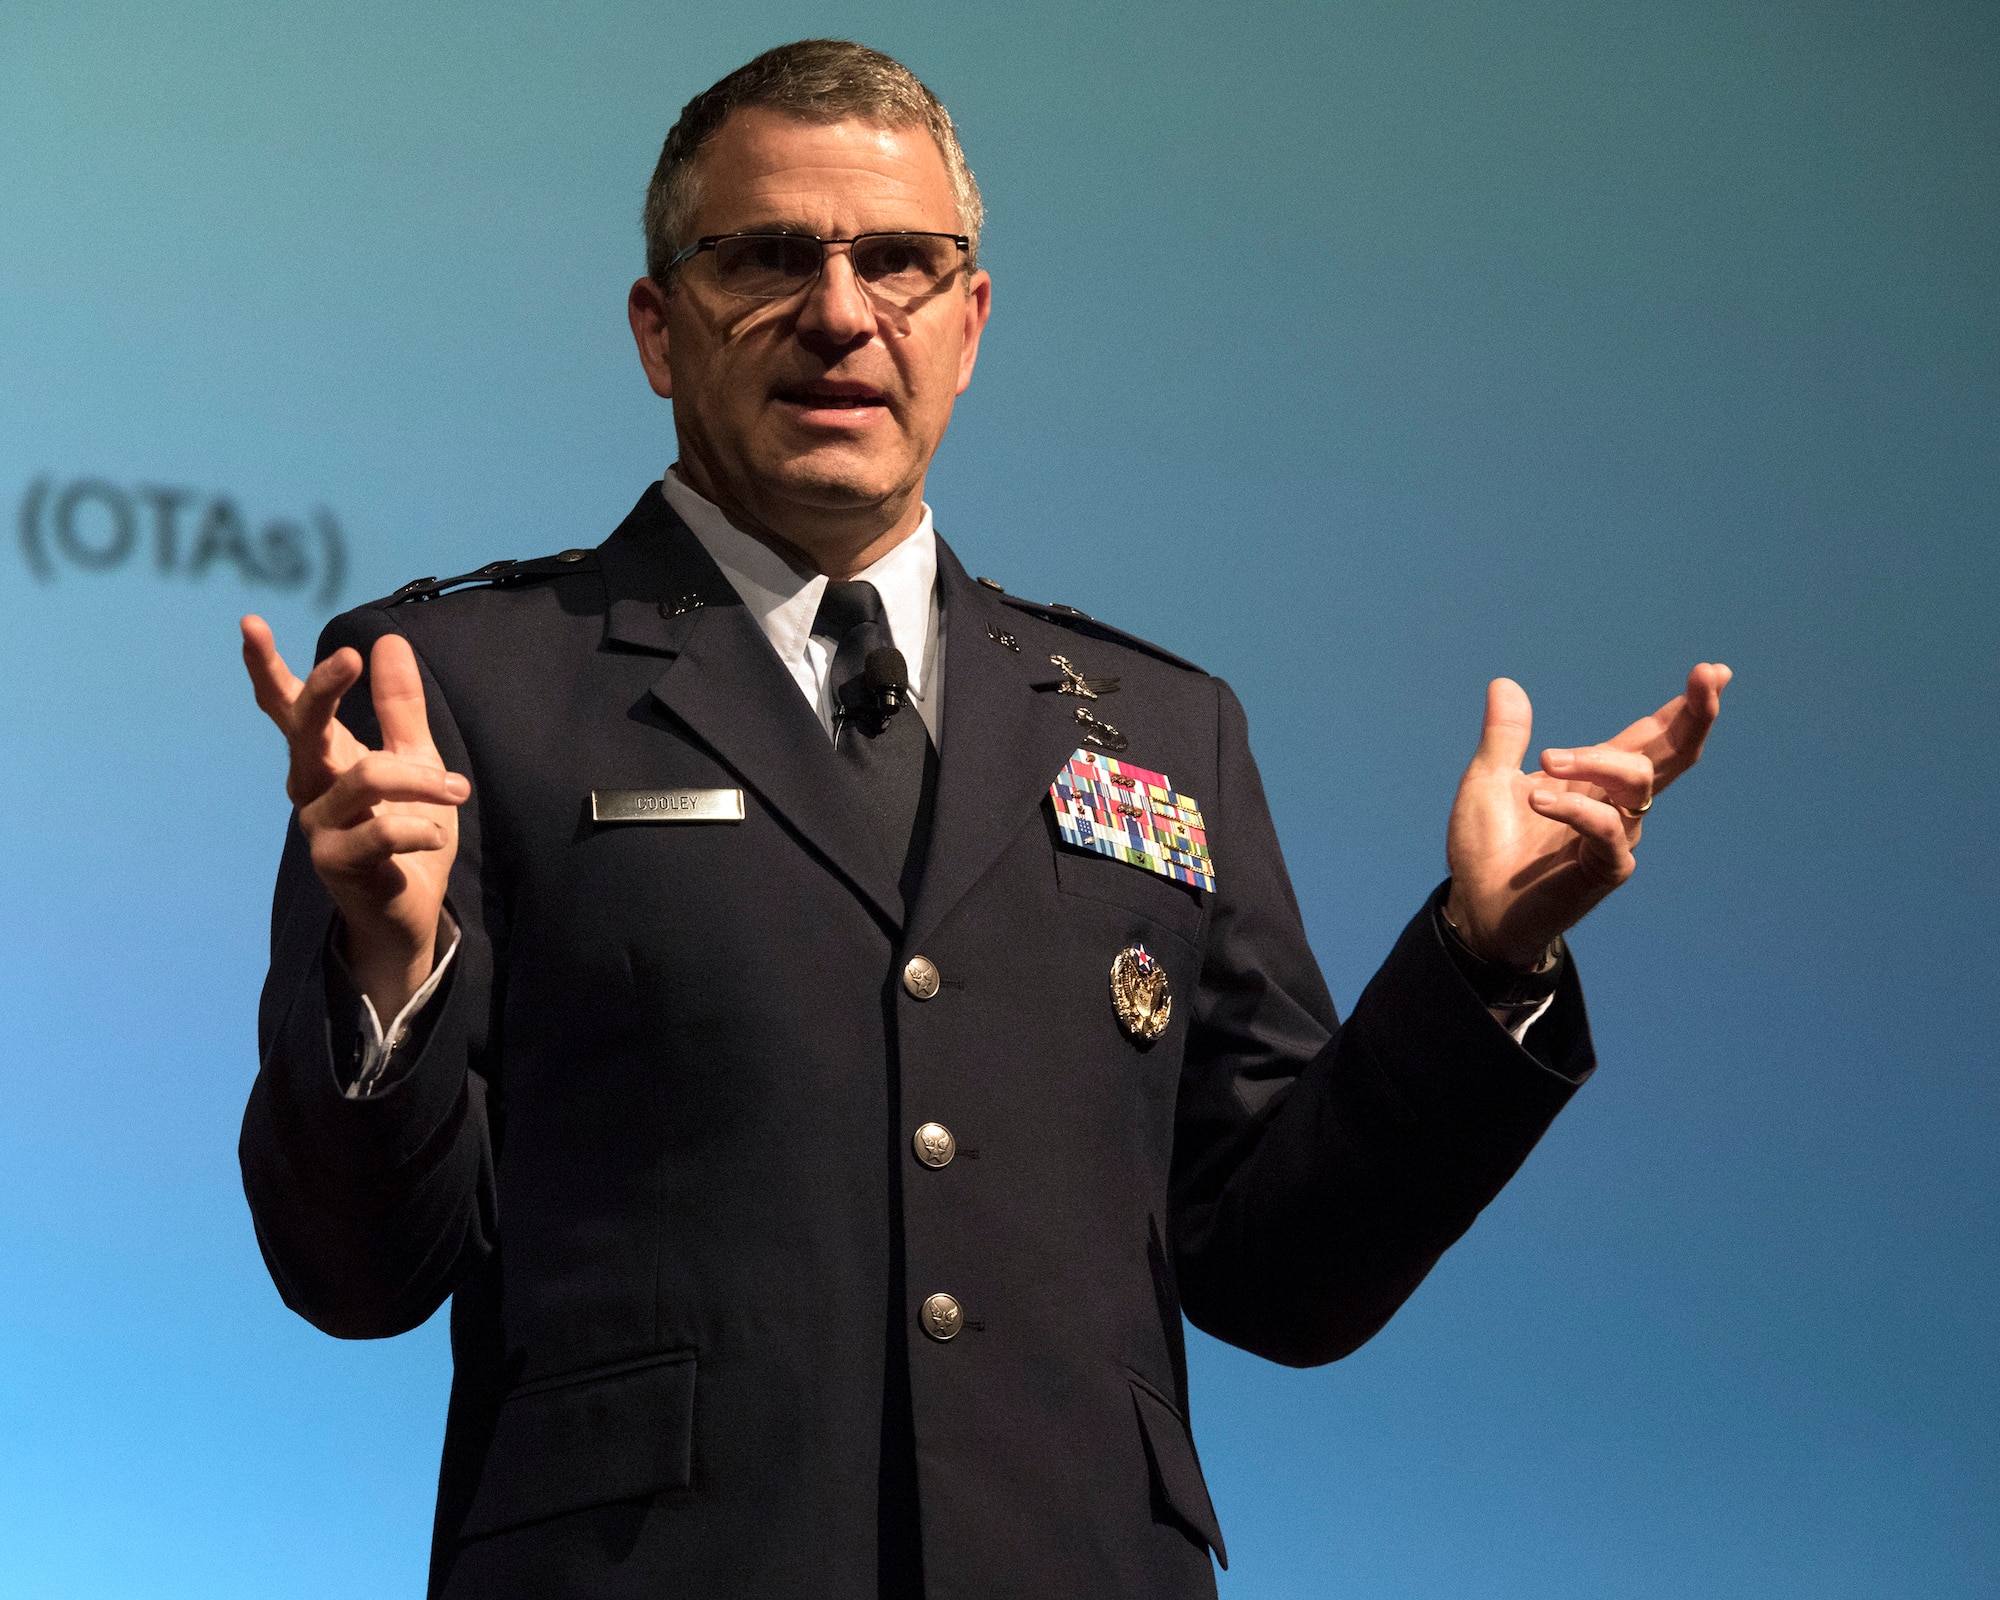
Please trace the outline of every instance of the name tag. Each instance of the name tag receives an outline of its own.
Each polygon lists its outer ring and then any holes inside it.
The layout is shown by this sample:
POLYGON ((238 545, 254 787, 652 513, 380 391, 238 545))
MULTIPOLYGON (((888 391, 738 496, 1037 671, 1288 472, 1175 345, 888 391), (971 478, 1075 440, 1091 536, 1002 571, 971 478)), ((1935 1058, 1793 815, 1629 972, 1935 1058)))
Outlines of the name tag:
POLYGON ((591 791, 592 818, 596 822, 676 823, 681 822, 741 822, 745 816, 743 793, 739 788, 687 788, 627 791, 591 791))

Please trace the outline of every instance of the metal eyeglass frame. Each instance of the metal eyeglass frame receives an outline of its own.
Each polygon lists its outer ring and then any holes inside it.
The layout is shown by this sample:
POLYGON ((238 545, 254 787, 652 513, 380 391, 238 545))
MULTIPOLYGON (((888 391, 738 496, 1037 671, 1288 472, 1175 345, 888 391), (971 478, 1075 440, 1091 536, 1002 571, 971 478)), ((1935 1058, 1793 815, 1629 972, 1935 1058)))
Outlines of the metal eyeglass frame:
MULTIPOLYGON (((970 251, 969 235, 922 230, 880 230, 842 238, 821 238, 815 235, 757 230, 745 231, 700 237, 680 251, 667 263, 670 273, 703 252, 713 250, 721 243, 735 239, 779 239, 797 242, 811 241, 820 247, 819 264, 811 278, 784 294, 768 297, 746 295, 727 289, 721 291, 735 298, 773 304, 810 289, 823 273, 830 245, 847 245, 851 256, 853 246, 864 240, 876 238, 938 238, 950 240, 959 248, 961 268, 970 251)), ((857 284, 873 296, 874 291, 857 275, 857 284)))

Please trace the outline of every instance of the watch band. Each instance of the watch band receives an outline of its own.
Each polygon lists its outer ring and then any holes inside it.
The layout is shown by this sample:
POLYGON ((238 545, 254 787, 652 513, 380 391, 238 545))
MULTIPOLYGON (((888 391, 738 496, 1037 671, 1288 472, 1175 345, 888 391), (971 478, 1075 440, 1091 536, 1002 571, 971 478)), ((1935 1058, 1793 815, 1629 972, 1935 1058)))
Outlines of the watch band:
POLYGON ((1543 1004, 1558 988, 1566 959, 1566 943, 1560 935, 1548 945, 1538 963, 1527 969, 1485 959, 1473 951, 1446 914, 1441 900, 1435 909, 1439 933, 1456 966, 1487 1008, 1527 1012, 1543 1004))

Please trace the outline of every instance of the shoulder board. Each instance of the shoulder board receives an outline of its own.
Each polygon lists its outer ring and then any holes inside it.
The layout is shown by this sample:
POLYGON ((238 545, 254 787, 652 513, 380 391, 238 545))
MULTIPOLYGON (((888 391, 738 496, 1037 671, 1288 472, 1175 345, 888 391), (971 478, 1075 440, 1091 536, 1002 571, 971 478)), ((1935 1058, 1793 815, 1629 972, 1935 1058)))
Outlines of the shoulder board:
POLYGON ((594 549, 569 549, 551 556, 524 561, 502 560, 491 562, 472 572, 450 577, 425 577, 406 583, 378 603, 385 606, 433 599, 449 590, 472 585, 491 587, 515 587, 537 579, 597 570, 597 554, 594 549))
POLYGON ((1036 603, 1006 593, 1000 584, 981 576, 975 581, 995 592, 1001 603, 1084 635, 1123 645, 1175 666, 1206 675, 1198 665, 1155 644, 1095 619, 1079 609, 1058 603, 1036 603))

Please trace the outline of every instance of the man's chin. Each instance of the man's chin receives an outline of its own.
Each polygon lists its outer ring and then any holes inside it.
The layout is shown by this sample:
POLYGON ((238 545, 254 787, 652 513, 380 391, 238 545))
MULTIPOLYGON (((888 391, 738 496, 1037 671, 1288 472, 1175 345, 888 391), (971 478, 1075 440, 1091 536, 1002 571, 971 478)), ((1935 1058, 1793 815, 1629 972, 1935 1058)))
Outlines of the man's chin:
POLYGON ((758 473, 766 492, 799 506, 825 512, 862 512, 890 501, 904 481, 904 461, 884 462, 878 453, 824 445, 762 465, 758 473))

